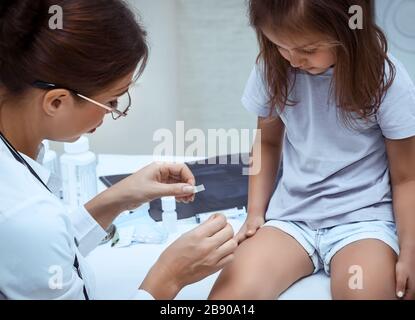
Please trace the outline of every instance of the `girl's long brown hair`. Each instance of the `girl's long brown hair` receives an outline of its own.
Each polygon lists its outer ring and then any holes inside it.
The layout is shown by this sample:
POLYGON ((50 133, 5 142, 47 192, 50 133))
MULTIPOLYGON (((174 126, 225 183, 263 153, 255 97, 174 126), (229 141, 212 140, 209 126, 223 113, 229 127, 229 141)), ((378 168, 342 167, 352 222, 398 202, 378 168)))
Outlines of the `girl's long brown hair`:
POLYGON ((356 113, 359 118, 367 119, 376 114, 388 89, 392 85, 396 72, 393 64, 387 55, 388 49, 386 37, 380 28, 375 23, 373 13, 373 4, 371 0, 249 0, 249 12, 251 24, 256 31, 260 47, 260 51, 257 62, 262 64, 270 98, 269 102, 271 109, 275 107, 282 111, 287 106, 293 106, 297 102, 290 100, 289 96, 295 82, 295 77, 289 77, 293 70, 288 62, 282 57, 276 45, 263 34, 262 30, 264 26, 272 27, 276 32, 291 35, 305 35, 313 32, 327 36, 337 44, 334 48, 337 60, 334 70, 332 88, 336 101, 345 120, 350 123, 352 112, 356 113), (359 5, 363 10, 363 29, 351 29, 349 25, 350 17, 349 8, 354 5, 359 5))

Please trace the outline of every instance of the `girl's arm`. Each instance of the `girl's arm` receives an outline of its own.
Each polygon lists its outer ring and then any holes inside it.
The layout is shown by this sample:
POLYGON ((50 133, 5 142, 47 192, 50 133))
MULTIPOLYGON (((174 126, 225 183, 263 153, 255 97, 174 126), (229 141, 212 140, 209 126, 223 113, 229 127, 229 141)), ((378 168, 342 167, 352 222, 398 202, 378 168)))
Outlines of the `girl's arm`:
POLYGON ((250 236, 251 238, 264 223, 264 217, 271 197, 273 193, 280 164, 282 145, 285 131, 285 127, 280 118, 271 119, 258 118, 258 133, 255 140, 253 148, 253 158, 249 180, 248 203, 248 216, 246 221, 236 236, 238 243, 240 243, 250 236))
POLYGON ((398 297, 405 293, 405 298, 415 299, 415 137, 402 140, 386 140, 387 153, 389 161, 393 198, 393 204, 400 245, 400 255, 396 270, 397 275, 397 291, 398 297))
POLYGON ((275 186, 277 175, 279 171, 281 157, 281 153, 285 128, 283 123, 280 118, 271 119, 258 118, 258 125, 259 133, 256 138, 253 149, 253 162, 255 167, 257 163, 261 164, 258 174, 250 176, 249 182, 248 205, 248 211, 249 215, 259 215, 263 217, 266 211, 275 186))

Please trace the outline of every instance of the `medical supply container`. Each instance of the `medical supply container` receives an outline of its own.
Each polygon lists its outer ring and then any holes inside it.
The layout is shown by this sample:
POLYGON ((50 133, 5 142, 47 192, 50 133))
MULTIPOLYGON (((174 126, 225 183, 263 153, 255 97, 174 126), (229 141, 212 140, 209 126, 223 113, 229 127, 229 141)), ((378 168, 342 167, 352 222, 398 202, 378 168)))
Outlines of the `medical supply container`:
POLYGON ((176 233, 178 229, 177 224, 178 226, 178 216, 176 210, 176 201, 175 197, 164 197, 161 199, 162 203, 162 222, 164 227, 168 232, 169 234, 176 233))
POLYGON ((50 176, 49 180, 47 184, 51 191, 57 198, 62 199, 62 179, 60 171, 60 166, 59 159, 55 151, 50 149, 50 143, 47 139, 42 142, 44 148, 43 152, 44 152, 42 161, 42 165, 50 172, 50 176))
POLYGON ((85 204, 97 195, 97 176, 96 174, 97 158, 95 154, 89 150, 89 139, 83 135, 79 140, 73 143, 65 143, 64 146, 65 154, 62 155, 60 159, 61 165, 61 171, 63 186, 63 202, 71 209, 75 209, 85 204))

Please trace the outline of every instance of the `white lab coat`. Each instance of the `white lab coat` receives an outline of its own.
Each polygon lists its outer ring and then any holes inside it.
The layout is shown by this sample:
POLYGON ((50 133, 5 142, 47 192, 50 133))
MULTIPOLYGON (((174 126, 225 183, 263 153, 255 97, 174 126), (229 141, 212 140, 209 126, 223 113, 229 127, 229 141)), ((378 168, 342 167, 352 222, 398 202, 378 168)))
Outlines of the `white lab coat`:
MULTIPOLYGON (((100 242, 106 235, 105 231, 83 207, 74 212, 69 212, 59 199, 49 192, 29 171, 24 165, 15 160, 2 141, 0 139, 0 299, 85 299, 83 291, 84 284, 91 300, 95 298, 95 282, 93 273, 86 262, 85 258, 100 242), (79 277, 76 270, 73 266, 75 254, 78 258, 83 279, 79 277), (79 243, 78 249, 74 240, 75 236, 79 243)), ((32 167, 47 186, 51 173, 37 162, 22 154, 25 159, 32 167)), ((131 299, 153 299, 146 291, 138 290, 131 293, 131 299)))

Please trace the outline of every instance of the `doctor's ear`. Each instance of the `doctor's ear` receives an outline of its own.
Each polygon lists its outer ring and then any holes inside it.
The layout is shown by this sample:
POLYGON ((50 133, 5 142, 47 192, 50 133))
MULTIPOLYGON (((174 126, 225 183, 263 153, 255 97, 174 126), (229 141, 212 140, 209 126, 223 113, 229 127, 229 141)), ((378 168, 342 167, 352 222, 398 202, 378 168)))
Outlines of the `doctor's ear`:
POLYGON ((55 89, 47 92, 44 96, 42 102, 42 108, 46 114, 50 116, 54 116, 58 113, 60 113, 63 111, 68 111, 72 109, 76 102, 74 97, 69 90, 63 89, 55 89))

